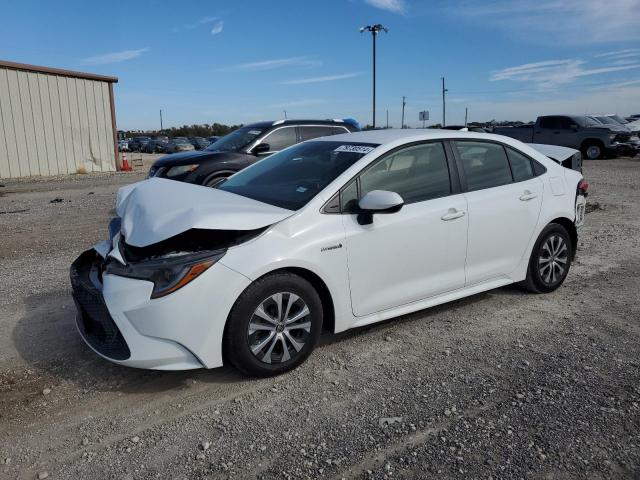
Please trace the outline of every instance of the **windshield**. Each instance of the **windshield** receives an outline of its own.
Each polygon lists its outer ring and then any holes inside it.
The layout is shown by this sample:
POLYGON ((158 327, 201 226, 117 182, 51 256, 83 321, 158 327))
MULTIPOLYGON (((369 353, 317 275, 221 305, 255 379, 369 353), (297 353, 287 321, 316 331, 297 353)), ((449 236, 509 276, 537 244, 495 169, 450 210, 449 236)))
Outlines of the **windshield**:
POLYGON ((214 151, 224 151, 233 152, 238 151, 247 146, 256 138, 267 130, 267 128, 260 128, 248 126, 240 128, 224 136, 208 146, 205 150, 214 151))
POLYGON ((299 144, 272 155, 241 171, 219 185, 219 189, 247 197, 265 203, 291 210, 299 210, 337 177, 361 158, 379 145, 374 144, 332 141, 314 141, 299 144))
POLYGON ((608 117, 604 116, 600 116, 596 117, 601 123, 605 124, 618 125, 618 122, 608 117))

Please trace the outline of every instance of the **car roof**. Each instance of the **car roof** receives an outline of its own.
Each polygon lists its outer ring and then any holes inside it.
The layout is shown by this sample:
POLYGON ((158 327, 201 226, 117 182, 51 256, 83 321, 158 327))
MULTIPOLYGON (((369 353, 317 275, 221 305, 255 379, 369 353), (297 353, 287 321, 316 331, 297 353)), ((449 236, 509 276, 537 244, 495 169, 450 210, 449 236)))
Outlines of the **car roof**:
POLYGON ((380 144, 380 145, 400 141, 404 143, 412 141, 433 140, 451 138, 459 138, 480 139, 500 141, 504 142, 508 137, 479 132, 437 129, 380 129, 355 132, 347 134, 339 134, 327 137, 323 137, 313 140, 324 141, 337 141, 356 142, 380 144))
POLYGON ((308 124, 317 125, 340 125, 349 126, 348 122, 341 119, 280 119, 282 120, 266 121, 262 121, 244 125, 244 127, 261 128, 267 128, 272 126, 293 125, 304 125, 308 124))

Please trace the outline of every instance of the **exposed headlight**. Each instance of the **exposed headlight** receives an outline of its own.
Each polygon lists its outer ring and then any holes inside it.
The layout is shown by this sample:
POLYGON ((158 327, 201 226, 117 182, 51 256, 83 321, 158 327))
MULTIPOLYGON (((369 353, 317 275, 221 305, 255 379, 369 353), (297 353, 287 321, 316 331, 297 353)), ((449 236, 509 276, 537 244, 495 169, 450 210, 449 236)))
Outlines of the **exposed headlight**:
POLYGON ((613 133, 614 134, 609 134, 609 138, 612 142, 617 136, 617 134, 613 133))
POLYGON ((116 261, 109 262, 106 267, 105 273, 153 282, 154 286, 151 296, 152 299, 163 297, 183 287, 192 281, 217 262, 227 252, 218 250, 214 252, 209 251, 197 253, 171 256, 122 265, 116 261))
POLYGON ((167 171, 166 176, 169 177, 173 177, 177 176, 194 171, 200 165, 196 164, 191 164, 189 165, 185 165, 172 167, 167 171))

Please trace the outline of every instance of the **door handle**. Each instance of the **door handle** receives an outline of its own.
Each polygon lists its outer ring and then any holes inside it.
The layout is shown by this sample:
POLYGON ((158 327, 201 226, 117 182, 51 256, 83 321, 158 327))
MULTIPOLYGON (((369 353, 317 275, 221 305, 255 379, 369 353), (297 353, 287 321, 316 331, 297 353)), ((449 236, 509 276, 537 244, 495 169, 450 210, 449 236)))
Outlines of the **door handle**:
POLYGON ((444 215, 440 218, 444 221, 448 221, 456 219, 462 217, 466 214, 466 212, 461 210, 457 210, 453 208, 449 209, 447 214, 444 215))
POLYGON ((538 196, 537 193, 533 193, 528 190, 524 190, 526 191, 518 198, 522 201, 528 201, 533 199, 537 197, 538 196))

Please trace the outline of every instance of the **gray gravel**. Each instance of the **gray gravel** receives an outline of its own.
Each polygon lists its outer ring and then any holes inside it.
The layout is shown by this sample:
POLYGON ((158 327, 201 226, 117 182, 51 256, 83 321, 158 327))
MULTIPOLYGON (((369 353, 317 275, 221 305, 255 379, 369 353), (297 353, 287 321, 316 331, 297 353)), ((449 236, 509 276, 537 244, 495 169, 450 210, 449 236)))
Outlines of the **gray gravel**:
POLYGON ((323 337, 320 347, 300 369, 274 379, 244 379, 232 368, 186 372, 150 372, 117 367, 94 356, 76 335, 67 277, 68 264, 83 250, 103 237, 118 186, 143 178, 141 173, 8 182, 0 190, 0 211, 27 210, 0 214, 0 425, 0 478, 36 478, 45 472, 49 478, 405 478, 640 478, 640 190, 640 160, 587 161, 584 171, 591 184, 590 207, 580 241, 579 255, 563 288, 550 295, 530 295, 510 286, 353 332, 323 337))

